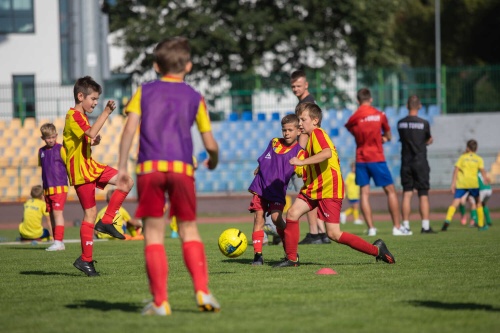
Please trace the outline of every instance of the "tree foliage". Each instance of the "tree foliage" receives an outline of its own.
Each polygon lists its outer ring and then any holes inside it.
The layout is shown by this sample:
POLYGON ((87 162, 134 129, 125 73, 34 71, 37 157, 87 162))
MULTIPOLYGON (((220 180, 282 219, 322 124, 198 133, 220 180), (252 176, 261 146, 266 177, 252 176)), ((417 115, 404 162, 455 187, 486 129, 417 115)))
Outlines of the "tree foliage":
POLYGON ((255 73, 259 70, 268 73, 304 68, 342 69, 347 66, 349 57, 355 56, 358 64, 374 66, 388 66, 401 63, 404 59, 397 54, 394 47, 395 15, 399 7, 398 0, 327 1, 321 0, 196 0, 190 1, 176 0, 120 0, 108 8, 111 30, 121 32, 118 42, 126 51, 125 62, 141 73, 151 68, 151 51, 157 42, 168 36, 183 35, 191 40, 195 75, 199 78, 208 78, 211 83, 231 73, 255 73))

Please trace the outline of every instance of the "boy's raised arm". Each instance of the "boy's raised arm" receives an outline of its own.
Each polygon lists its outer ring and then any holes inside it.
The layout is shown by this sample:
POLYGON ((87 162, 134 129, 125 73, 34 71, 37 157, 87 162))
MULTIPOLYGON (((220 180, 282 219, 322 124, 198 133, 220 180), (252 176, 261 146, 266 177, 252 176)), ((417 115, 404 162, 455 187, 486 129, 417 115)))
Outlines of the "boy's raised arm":
POLYGON ((93 125, 86 132, 85 130, 85 135, 86 135, 92 139, 95 139, 109 116, 114 110, 116 107, 115 102, 111 100, 109 100, 106 105, 105 109, 103 111, 98 117, 93 125))
POLYGON ((210 131, 206 132, 201 133, 201 137, 205 148, 208 154, 208 159, 203 163, 211 170, 215 169, 218 163, 218 154, 219 150, 218 145, 216 141, 213 136, 213 133, 210 131))

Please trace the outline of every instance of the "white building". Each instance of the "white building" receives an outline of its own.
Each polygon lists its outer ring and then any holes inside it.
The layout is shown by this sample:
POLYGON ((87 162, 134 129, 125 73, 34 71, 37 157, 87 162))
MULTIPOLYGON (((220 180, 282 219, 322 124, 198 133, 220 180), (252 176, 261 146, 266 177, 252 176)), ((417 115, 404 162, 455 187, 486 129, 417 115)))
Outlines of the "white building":
POLYGON ((89 75, 102 85, 110 76, 107 39, 108 31, 108 19, 106 14, 102 13, 99 0, 5 0, 0 3, 0 119, 32 117, 49 119, 63 115, 74 103, 72 90, 74 82, 78 77, 89 75))

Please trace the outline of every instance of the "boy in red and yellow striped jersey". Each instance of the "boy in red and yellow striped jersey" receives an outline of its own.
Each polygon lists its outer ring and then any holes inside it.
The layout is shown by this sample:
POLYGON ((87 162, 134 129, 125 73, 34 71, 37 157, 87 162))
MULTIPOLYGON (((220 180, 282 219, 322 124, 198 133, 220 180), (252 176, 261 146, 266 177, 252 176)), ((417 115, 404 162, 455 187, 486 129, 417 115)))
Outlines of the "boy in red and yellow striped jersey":
POLYGON ((339 160, 336 149, 331 140, 324 130, 320 128, 322 115, 321 109, 315 103, 301 103, 296 108, 296 113, 299 118, 301 131, 309 136, 305 151, 305 160, 294 157, 290 160, 290 165, 304 166, 304 185, 300 193, 287 214, 285 234, 285 241, 286 258, 273 267, 294 267, 299 266, 297 251, 300 233, 298 220, 301 216, 318 206, 318 218, 325 221, 327 234, 330 239, 338 243, 347 245, 354 249, 373 256, 388 263, 393 264, 395 260, 383 241, 379 239, 372 245, 361 238, 352 234, 341 231, 339 226, 342 201, 344 194, 344 185, 341 173, 339 160))
MULTIPOLYGON (((118 170, 95 161, 91 155, 91 146, 99 144, 100 138, 99 132, 106 121, 115 108, 115 101, 108 101, 104 110, 97 118, 94 124, 90 126, 87 114, 92 113, 97 105, 99 97, 102 92, 101 86, 90 77, 86 76, 77 80, 74 86, 75 107, 67 112, 63 134, 63 144, 66 151, 66 169, 70 183, 75 189, 84 212, 84 217, 81 225, 80 232, 82 255, 75 260, 74 266, 89 276, 98 276, 93 263, 93 246, 94 224, 97 214, 95 195, 95 188, 103 189, 108 184, 116 185, 118 170)), ((118 185, 109 202, 108 207, 101 221, 95 224, 95 230, 108 234, 116 238, 125 239, 123 235, 117 231, 113 225, 113 219, 133 185, 133 178, 129 177, 118 185)))
POLYGON ((208 268, 203 244, 196 223, 196 204, 191 127, 196 123, 209 158, 202 163, 210 169, 214 169, 218 163, 218 146, 212 134, 210 121, 204 100, 201 94, 184 82, 185 75, 190 72, 192 66, 189 42, 183 36, 162 40, 154 49, 154 69, 162 75, 161 79, 146 83, 139 87, 127 106, 126 110, 128 117, 120 143, 119 172, 118 182, 128 179, 127 164, 133 137, 140 125, 139 149, 136 172, 137 176, 138 205, 135 217, 144 219, 144 234, 145 242, 144 253, 150 290, 154 300, 143 309, 143 315, 152 315, 165 316, 171 314, 167 290, 168 263, 164 245, 165 227, 164 210, 166 192, 170 201, 169 216, 176 216, 184 261, 192 279, 197 305, 200 310, 218 312, 221 307, 208 289, 208 268))

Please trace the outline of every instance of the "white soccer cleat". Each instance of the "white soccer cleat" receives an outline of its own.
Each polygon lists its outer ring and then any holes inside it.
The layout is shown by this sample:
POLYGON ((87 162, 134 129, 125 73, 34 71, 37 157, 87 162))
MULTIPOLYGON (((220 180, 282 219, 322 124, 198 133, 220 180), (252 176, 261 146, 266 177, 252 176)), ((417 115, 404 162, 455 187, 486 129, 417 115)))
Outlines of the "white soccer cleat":
POLYGON ((55 241, 51 246, 45 249, 47 251, 61 251, 65 250, 65 246, 63 242, 59 241, 55 241))
POLYGON ((357 225, 362 225, 365 223, 360 219, 358 219, 354 221, 354 224, 357 225))
POLYGON ((340 222, 343 224, 347 223, 346 222, 347 217, 345 213, 343 212, 341 212, 340 215, 340 222))
POLYGON ((155 302, 150 302, 150 303, 146 305, 142 311, 142 315, 147 316, 166 316, 171 315, 171 308, 168 302, 164 301, 161 305, 157 307, 154 303, 155 302))
POLYGON ((376 236, 377 232, 377 229, 375 228, 369 228, 368 232, 368 236, 376 236))
POLYGON ((220 306, 216 299, 215 298, 211 293, 205 293, 201 291, 197 291, 195 296, 198 307, 200 311, 205 312, 219 312, 220 310, 220 306))
POLYGON ((400 228, 393 227, 393 236, 410 236, 414 234, 409 230, 404 227, 405 226, 400 226, 400 228))

